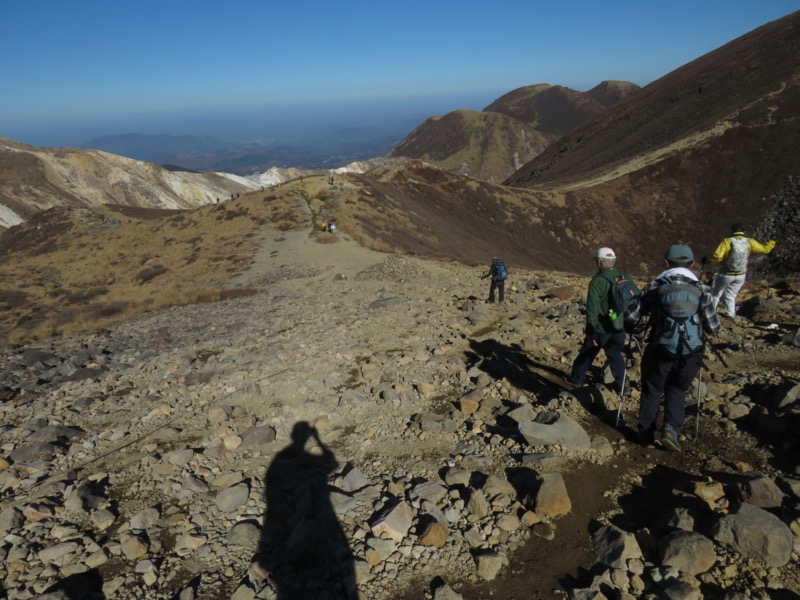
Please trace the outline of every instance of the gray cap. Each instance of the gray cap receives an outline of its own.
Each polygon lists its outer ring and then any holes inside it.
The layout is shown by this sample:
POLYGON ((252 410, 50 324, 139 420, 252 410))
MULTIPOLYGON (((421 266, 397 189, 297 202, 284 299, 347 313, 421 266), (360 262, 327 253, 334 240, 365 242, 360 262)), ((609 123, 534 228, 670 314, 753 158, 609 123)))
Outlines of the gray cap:
POLYGON ((694 256, 692 250, 688 245, 680 244, 677 244, 670 246, 665 255, 665 259, 671 263, 682 264, 688 264, 694 260, 694 256))

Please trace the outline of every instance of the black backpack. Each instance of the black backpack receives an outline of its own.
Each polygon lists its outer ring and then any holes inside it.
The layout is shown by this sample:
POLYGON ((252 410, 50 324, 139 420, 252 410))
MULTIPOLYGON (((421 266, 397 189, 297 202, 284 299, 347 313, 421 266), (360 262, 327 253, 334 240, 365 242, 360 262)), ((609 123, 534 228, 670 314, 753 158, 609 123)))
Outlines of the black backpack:
POLYGON ((624 273, 620 272, 618 276, 614 276, 607 272, 603 272, 599 275, 610 282, 611 286, 609 293, 609 312, 608 316, 615 331, 622 331, 624 327, 624 314, 627 309, 639 295, 640 291, 630 276, 624 273))
POLYGON ((653 341, 672 357, 692 356, 702 350, 703 344, 703 335, 700 311, 702 292, 696 282, 678 283, 666 278, 663 284, 657 288, 658 300, 657 316, 655 320, 653 341))

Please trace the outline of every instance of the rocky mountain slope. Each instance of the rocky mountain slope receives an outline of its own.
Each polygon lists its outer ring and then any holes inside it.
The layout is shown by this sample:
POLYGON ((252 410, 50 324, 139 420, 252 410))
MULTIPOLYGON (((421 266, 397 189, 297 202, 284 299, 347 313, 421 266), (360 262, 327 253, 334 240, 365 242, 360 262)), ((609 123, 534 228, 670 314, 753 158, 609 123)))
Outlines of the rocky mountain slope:
POLYGON ((400 142, 387 156, 394 157, 405 157, 422 160, 449 170, 499 183, 543 151, 553 141, 638 89, 634 83, 609 81, 600 84, 587 92, 579 92, 566 87, 547 84, 532 85, 514 90, 502 96, 481 111, 457 110, 442 116, 431 117, 400 142))
MULTIPOLYGON (((326 179, 306 180, 293 205, 268 195, 159 217, 134 211, 103 223, 84 215, 87 231, 64 230, 55 245, 28 238, 27 254, 65 252, 73 236, 97 255, 103 243, 124 243, 143 266, 138 285, 152 298, 178 276, 172 265, 197 265, 194 286, 209 272, 232 292, 227 300, 153 310, 134 319, 86 323, 70 335, 1 346, 0 515, 0 593, 10 598, 284 599, 289 598, 451 599, 588 597, 649 598, 796 598, 800 592, 800 482, 797 478, 800 289, 795 282, 751 279, 743 295, 745 318, 723 331, 698 385, 701 402, 691 399, 683 455, 633 444, 631 428, 638 391, 638 353, 629 370, 634 390, 615 425, 619 399, 609 392, 601 365, 592 370, 592 385, 572 391, 560 384, 582 335, 581 296, 588 279, 577 275, 512 267, 505 305, 485 305, 484 266, 377 253, 355 243, 341 220, 338 234, 320 232, 316 224, 333 210, 326 179), (215 241, 208 226, 201 242, 181 238, 205 219, 242 237, 215 241), (148 255, 164 269, 140 261, 148 255), (133 244, 147 232, 150 244, 133 244)), ((43 262, 36 274, 70 291, 82 269, 69 270, 62 261, 43 262)), ((44 220, 21 227, 32 233, 48 227, 44 220)))
POLYGON ((641 230, 657 232, 651 241, 660 248, 670 239, 716 240, 726 233, 731 222, 743 221, 752 229, 771 204, 766 199, 788 185, 800 168, 800 120, 800 11, 761 27, 678 69, 623 100, 605 112, 572 131, 508 179, 508 185, 538 190, 553 189, 561 191, 566 207, 581 214, 581 221, 614 222, 612 245, 620 246, 641 230))

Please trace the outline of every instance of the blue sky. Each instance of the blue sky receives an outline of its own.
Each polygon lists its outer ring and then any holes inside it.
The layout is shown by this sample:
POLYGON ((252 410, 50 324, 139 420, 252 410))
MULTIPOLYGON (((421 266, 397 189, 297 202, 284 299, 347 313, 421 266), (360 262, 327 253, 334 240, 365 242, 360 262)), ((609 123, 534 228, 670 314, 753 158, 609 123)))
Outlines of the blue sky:
POLYGON ((0 8, 0 136, 43 145, 85 132, 119 133, 118 127, 175 128, 164 133, 199 133, 178 130, 196 126, 206 115, 264 110, 313 110, 317 105, 388 106, 389 101, 442 111, 460 108, 480 109, 499 95, 525 85, 551 82, 584 91, 607 79, 628 80, 643 86, 696 58, 765 23, 800 9, 800 0, 685 0, 657 1, 511 0, 495 3, 473 1, 407 0, 397 3, 354 0, 350 2, 242 0, 219 1, 137 0, 38 0, 34 2, 5 1, 0 8))

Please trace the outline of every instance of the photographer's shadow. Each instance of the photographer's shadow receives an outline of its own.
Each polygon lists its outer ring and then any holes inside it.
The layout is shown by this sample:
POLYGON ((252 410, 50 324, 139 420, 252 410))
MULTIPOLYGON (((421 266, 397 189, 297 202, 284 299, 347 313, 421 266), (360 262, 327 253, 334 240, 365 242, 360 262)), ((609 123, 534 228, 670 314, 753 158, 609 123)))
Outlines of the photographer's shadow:
POLYGON ((322 443, 316 430, 303 420, 295 424, 292 433, 292 443, 277 454, 267 470, 265 480, 266 512, 256 561, 266 570, 280 600, 290 600, 314 598, 356 600, 358 596, 355 579, 353 557, 330 500, 328 477, 339 467, 334 454, 322 443))

